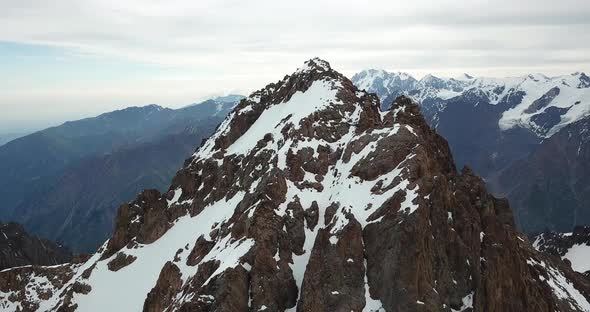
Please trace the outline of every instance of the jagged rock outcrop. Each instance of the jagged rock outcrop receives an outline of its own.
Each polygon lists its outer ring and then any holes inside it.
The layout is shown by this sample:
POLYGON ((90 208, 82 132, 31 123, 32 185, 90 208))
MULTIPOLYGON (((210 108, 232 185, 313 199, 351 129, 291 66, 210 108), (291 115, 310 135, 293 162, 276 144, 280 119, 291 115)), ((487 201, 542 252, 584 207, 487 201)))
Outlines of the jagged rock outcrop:
POLYGON ((53 265, 65 263, 72 260, 72 252, 66 247, 59 244, 28 233, 22 225, 11 222, 10 223, 0 224, 0 270, 2 270, 13 267, 29 265, 53 265))
MULTIPOLYGON (((541 254, 516 232, 508 203, 488 195, 483 182, 467 168, 457 173, 447 142, 428 127, 416 103, 405 97, 398 98, 389 111, 381 111, 378 97, 355 88, 350 80, 332 69, 328 63, 315 58, 290 75, 243 100, 177 174, 166 194, 146 190, 134 201, 120 207, 114 236, 85 263, 67 267, 73 273, 66 283, 53 287, 51 299, 27 302, 38 306, 37 310, 202 311, 590 311, 588 282, 557 258, 541 254), (108 263, 119 257, 133 257, 134 261, 116 271, 109 270, 108 263)), ((7 292, 0 293, 0 304, 12 311, 21 300, 11 301, 7 292)), ((13 270, 0 274, 0 278, 19 276, 26 281, 26 272, 13 270)))

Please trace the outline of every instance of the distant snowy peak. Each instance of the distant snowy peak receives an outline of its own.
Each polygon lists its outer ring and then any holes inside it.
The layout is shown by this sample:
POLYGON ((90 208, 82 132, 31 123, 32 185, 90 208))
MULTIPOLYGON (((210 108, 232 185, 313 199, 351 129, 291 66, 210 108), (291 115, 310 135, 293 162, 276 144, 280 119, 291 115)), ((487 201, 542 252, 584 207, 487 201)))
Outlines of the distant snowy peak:
POLYGON ((428 99, 436 98, 445 100, 459 95, 466 90, 470 83, 468 80, 459 80, 452 78, 442 78, 429 74, 420 79, 415 91, 414 89, 412 96, 416 101, 422 102, 428 99))
MULTIPOLYGON (((548 137, 552 135, 564 126, 585 116, 590 113, 590 78, 583 73, 575 73, 568 75, 549 77, 539 73, 531 74, 519 77, 498 78, 476 77, 466 74, 453 78, 443 78, 428 74, 418 81, 410 77, 405 81, 415 81, 410 84, 395 79, 396 75, 380 70, 367 70, 354 75, 352 80, 358 87, 377 94, 386 108, 395 96, 402 94, 411 95, 415 100, 426 105, 434 105, 435 107, 425 107, 424 111, 445 110, 447 100, 463 96, 471 99, 462 102, 472 102, 472 106, 484 102, 494 105, 503 103, 503 113, 498 122, 500 129, 505 130, 517 127, 522 127, 530 129, 540 137, 548 137)), ((434 120, 437 114, 433 111, 434 120)))
POLYGON ((392 94, 401 95, 415 89, 418 81, 409 74, 401 72, 393 73, 395 72, 388 72, 383 70, 369 69, 355 74, 352 78, 353 83, 360 89, 375 93, 382 99, 392 94))
POLYGON ((590 113, 590 88, 586 82, 587 78, 583 73, 548 78, 542 74, 530 75, 523 78, 503 81, 503 90, 499 98, 504 99, 520 91, 522 95, 521 101, 504 112, 499 122, 499 127, 504 130, 519 126, 531 129, 541 137, 549 137, 565 126, 586 116, 590 113))
POLYGON ((444 85, 445 79, 440 78, 435 76, 432 74, 428 74, 426 75, 420 79, 420 84, 427 86, 434 85, 440 85, 440 86, 444 85))
POLYGON ((379 78, 386 80, 411 80, 415 81, 416 79, 409 74, 404 72, 388 72, 384 70, 378 69, 368 69, 358 73, 353 76, 353 81, 360 80, 364 80, 370 83, 372 79, 379 78))

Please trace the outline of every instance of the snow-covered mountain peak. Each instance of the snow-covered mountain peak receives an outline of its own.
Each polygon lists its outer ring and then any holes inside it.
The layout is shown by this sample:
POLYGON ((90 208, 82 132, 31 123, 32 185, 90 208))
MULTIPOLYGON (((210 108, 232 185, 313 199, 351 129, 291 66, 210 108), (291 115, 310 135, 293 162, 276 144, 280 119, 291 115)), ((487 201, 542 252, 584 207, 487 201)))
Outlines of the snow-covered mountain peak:
POLYGON ((366 98, 368 102, 372 101, 373 109, 378 108, 378 99, 362 91, 358 91, 348 79, 339 73, 332 70, 327 62, 317 59, 308 61, 300 68, 277 83, 269 84, 263 89, 253 92, 246 100, 241 102, 219 127, 217 131, 194 156, 204 158, 217 153, 244 155, 261 140, 270 135, 275 141, 284 136, 283 132, 286 126, 291 131, 296 131, 307 125, 304 122, 325 111, 339 110, 343 118, 353 118, 352 113, 356 112, 357 118, 361 111, 359 99, 366 98))
MULTIPOLYGON (((590 89, 583 87, 582 75, 568 75, 552 77, 547 77, 543 75, 528 75, 519 84, 508 85, 506 89, 523 93, 522 100, 514 105, 503 113, 499 123, 500 129, 509 129, 516 126, 529 128, 542 137, 549 137, 565 126, 580 119, 590 113, 590 89)), ((506 93, 507 97, 512 93, 506 93)))
POLYGON ((323 72, 324 71, 328 71, 332 70, 330 64, 326 61, 317 57, 315 57, 305 62, 303 66, 297 69, 296 73, 315 71, 323 72))
POLYGON ((355 74, 352 78, 353 83, 360 89, 376 93, 381 100, 384 102, 386 97, 390 97, 391 101, 399 95, 405 94, 409 91, 415 89, 418 82, 417 80, 407 73, 401 72, 388 72, 384 70, 376 69, 369 69, 355 74))
POLYGON ((527 302, 540 302, 549 310, 590 311, 590 302, 577 290, 584 285, 569 268, 538 253, 515 232, 508 204, 487 194, 483 181, 467 170, 457 173, 447 142, 427 125, 418 106, 410 97, 398 96, 389 111, 382 111, 377 96, 357 89, 352 82, 320 61, 313 60, 294 73, 252 94, 241 102, 177 174, 164 195, 154 190, 143 191, 134 201, 120 206, 112 238, 89 260, 56 268, 17 269, 0 273, 0 306, 14 310, 24 305, 30 311, 248 311, 400 311, 423 307, 428 311, 466 311, 471 308, 478 312, 491 305, 501 310, 525 310, 527 302), (515 284, 528 292, 502 292, 515 284))
POLYGON ((356 74, 360 77, 361 76, 367 77, 367 79, 376 78, 386 79, 390 78, 391 79, 396 77, 400 80, 403 80, 414 79, 411 75, 405 72, 389 72, 385 70, 381 69, 367 69, 369 70, 364 70, 356 74))
POLYGON ((425 84, 429 84, 435 82, 442 81, 442 79, 433 75, 434 74, 427 74, 421 78, 420 81, 421 83, 425 84))
POLYGON ((404 72, 388 72, 384 70, 380 69, 367 69, 369 70, 364 70, 356 74, 352 77, 352 80, 359 89, 369 89, 372 87, 379 85, 384 88, 389 88, 397 84, 412 84, 417 81, 409 74, 404 72))

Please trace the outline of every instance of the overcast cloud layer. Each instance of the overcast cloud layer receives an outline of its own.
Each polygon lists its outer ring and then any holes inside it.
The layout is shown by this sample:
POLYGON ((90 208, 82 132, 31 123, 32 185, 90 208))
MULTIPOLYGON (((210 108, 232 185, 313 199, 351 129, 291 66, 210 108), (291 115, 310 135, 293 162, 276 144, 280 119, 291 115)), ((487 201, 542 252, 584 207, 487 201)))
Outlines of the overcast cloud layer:
POLYGON ((553 75, 590 70, 590 0, 458 1, 203 1, 74 0, 46 1, 23 0, 17 1, 0 0, 0 104, 0 130, 16 129, 25 125, 87 116, 122 107, 152 103, 178 107, 210 96, 231 92, 247 93, 279 79, 313 56, 319 56, 329 61, 337 70, 350 75, 361 69, 374 68, 409 72, 419 77, 427 73, 450 76, 465 72, 478 76, 511 76, 537 72, 553 75))

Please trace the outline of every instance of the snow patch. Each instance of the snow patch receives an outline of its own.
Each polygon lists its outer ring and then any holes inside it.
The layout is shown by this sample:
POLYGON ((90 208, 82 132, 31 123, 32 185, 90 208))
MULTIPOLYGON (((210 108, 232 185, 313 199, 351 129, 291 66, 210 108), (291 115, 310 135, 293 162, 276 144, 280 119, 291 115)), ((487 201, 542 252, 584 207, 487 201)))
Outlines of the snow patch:
POLYGON ((572 269, 578 272, 583 273, 590 270, 590 246, 586 244, 575 244, 570 248, 562 258, 568 259, 571 263, 572 269))
POLYGON ((181 188, 177 188, 174 192, 173 198, 171 200, 167 200, 168 206, 169 207, 170 207, 174 204, 177 203, 180 198, 182 194, 182 190, 181 188))
POLYGON ((473 309, 473 302, 474 292, 471 292, 462 298, 462 306, 459 310, 451 309, 454 312, 461 312, 465 311, 469 309, 473 309))

